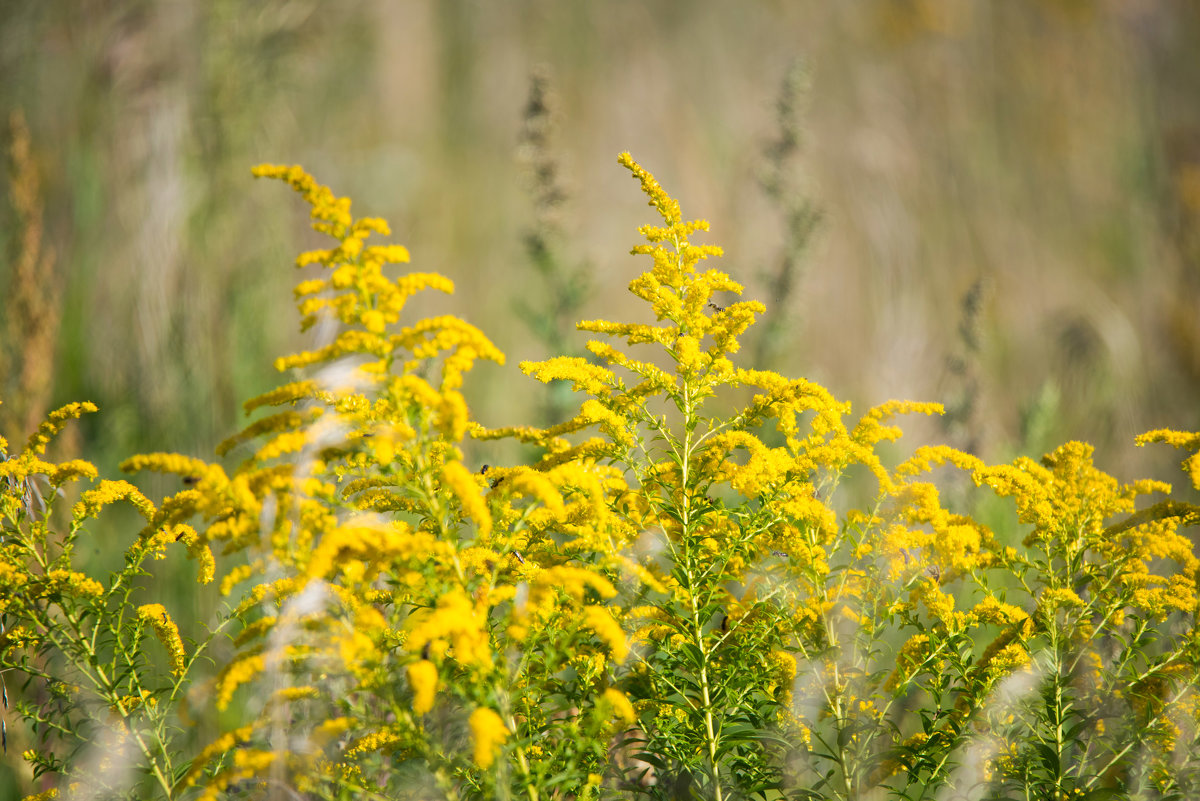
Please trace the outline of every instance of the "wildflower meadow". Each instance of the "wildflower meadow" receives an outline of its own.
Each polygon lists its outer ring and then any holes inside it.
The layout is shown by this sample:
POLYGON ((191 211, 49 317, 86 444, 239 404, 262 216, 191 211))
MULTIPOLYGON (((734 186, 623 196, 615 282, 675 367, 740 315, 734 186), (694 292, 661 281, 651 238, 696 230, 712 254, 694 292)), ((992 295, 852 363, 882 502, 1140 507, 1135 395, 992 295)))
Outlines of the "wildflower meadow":
POLYGON ((903 444, 896 417, 943 414, 940 403, 897 399, 860 413, 821 384, 743 362, 742 343, 770 310, 723 270, 706 221, 694 219, 628 152, 619 158, 653 209, 632 250, 628 299, 606 319, 580 321, 562 356, 510 365, 485 332, 457 316, 422 316, 422 296, 455 291, 442 274, 406 271, 410 256, 382 219, 352 216, 351 205, 299 167, 257 166, 253 175, 286 183, 311 207, 312 227, 330 241, 297 257, 299 327, 314 334, 314 348, 278 357, 279 386, 244 403, 250 422, 223 442, 212 460, 165 452, 130 455, 118 479, 79 459, 51 460, 48 448, 75 417, 105 412, 84 400, 57 409, 23 442, 0 442, 0 667, 5 697, 5 749, 22 736, 28 799, 803 799, 1184 799, 1200 797, 1200 634, 1196 586, 1200 565, 1189 533, 1200 513, 1185 497, 1200 486, 1200 432, 1150 430, 1137 443, 1179 451, 1182 488, 1150 480, 1123 483, 1095 467, 1091 445, 1069 441, 1041 457, 994 464, 943 444, 903 444), (475 420, 462 391, 478 361, 502 364, 514 380, 571 389, 549 426, 475 420), (153 577, 186 558, 192 583, 181 591, 211 616, 186 620, 153 577), (471 461, 472 443, 502 443, 511 460, 491 465, 471 461), (113 556, 113 570, 85 570, 96 550, 113 556), (171 490, 150 498, 148 473, 171 490))

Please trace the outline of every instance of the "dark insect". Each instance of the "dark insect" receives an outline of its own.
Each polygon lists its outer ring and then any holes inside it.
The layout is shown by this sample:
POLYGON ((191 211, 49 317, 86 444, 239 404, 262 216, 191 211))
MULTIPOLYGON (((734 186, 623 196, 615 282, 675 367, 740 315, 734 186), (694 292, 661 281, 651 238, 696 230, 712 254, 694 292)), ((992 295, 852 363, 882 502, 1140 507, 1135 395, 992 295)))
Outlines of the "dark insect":
MULTIPOLYGON (((491 481, 489 485, 490 489, 495 489, 503 479, 503 477, 499 477, 491 481)), ((489 464, 484 464, 481 468, 479 472, 480 475, 486 475, 491 468, 489 464)))
POLYGON ((930 564, 925 571, 926 575, 936 582, 940 582, 941 574, 939 566, 935 564, 930 564))
POLYGON ((708 307, 718 312, 724 311, 724 307, 722 307, 712 302, 708 302, 708 307))
POLYGON ((525 565, 525 560, 519 551, 513 551, 513 554, 521 565, 525 565))
POLYGON ((187 486, 193 486, 199 483, 202 477, 195 475, 187 475, 182 478, 183 484, 187 486))

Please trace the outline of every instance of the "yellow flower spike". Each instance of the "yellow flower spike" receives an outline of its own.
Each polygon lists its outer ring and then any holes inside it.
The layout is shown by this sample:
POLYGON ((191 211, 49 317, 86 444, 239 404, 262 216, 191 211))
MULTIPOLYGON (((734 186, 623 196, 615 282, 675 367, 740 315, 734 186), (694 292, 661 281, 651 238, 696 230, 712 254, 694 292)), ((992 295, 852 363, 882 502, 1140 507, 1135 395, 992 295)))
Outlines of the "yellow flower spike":
POLYGON ((754 323, 757 315, 765 314, 766 306, 759 301, 746 301, 732 304, 715 314, 708 329, 708 335, 713 339, 716 351, 720 353, 735 353, 741 348, 737 338, 754 323))
POLYGON ((629 421, 621 415, 611 410, 595 399, 588 399, 582 405, 579 419, 590 425, 596 425, 615 442, 623 446, 631 448, 636 444, 636 438, 631 431, 629 421))
MULTIPOLYGON (((670 320, 678 325, 682 326, 684 321, 683 300, 674 287, 660 283, 659 276, 647 272, 632 281, 629 286, 630 291, 635 295, 648 301, 658 320, 670 320)), ((596 330, 590 325, 583 330, 596 330)))
POLYGON ((104 588, 100 583, 83 573, 62 569, 53 569, 46 574, 46 592, 51 595, 60 593, 80 597, 98 598, 104 593, 104 588))
POLYGON ((355 758, 370 753, 380 751, 403 740, 403 735, 385 729, 373 732, 361 737, 353 742, 351 746, 347 748, 344 754, 347 758, 355 758))
POLYGON ((98 412, 98 407, 92 402, 77 402, 65 405, 51 412, 41 424, 36 432, 30 436, 26 448, 27 453, 41 455, 45 453, 46 446, 56 437, 70 420, 79 418, 85 413, 98 412))
POLYGON ((634 723, 637 717, 634 707, 625 694, 614 688, 609 688, 604 691, 603 696, 604 700, 608 703, 620 721, 628 725, 634 723))
POLYGON ((910 458, 896 468, 895 475, 906 477, 929 471, 934 467, 950 464, 972 474, 987 467, 982 461, 976 457, 945 445, 939 446, 919 446, 910 458))
POLYGON ((921 633, 910 636, 901 648, 896 657, 896 668, 886 681, 885 688, 890 691, 911 678, 918 667, 928 658, 930 637, 926 634, 921 633))
POLYGON ((915 598, 923 602, 933 618, 945 624, 953 629, 953 625, 957 620, 954 613, 955 597, 938 589, 937 582, 930 578, 926 578, 921 584, 920 588, 914 591, 915 598))
POLYGON ((50 473, 49 478, 51 486, 57 488, 69 482, 83 478, 94 479, 98 477, 98 472, 95 466, 84 460, 74 459, 60 464, 50 473))
POLYGON ((590 605, 584 607, 584 622, 608 648, 614 660, 619 663, 623 663, 629 654, 629 645, 619 623, 613 617, 609 610, 603 607, 590 605))
POLYGON ((487 707, 480 707, 475 709, 469 717, 468 724, 472 734, 474 749, 474 760, 479 767, 486 770, 493 764, 501 746, 511 734, 497 713, 487 707))
POLYGON ((56 788, 51 788, 42 792, 24 796, 20 801, 52 801, 59 798, 59 790, 56 788))
POLYGON ((227 665, 220 673, 216 682, 215 706, 220 711, 226 709, 231 701, 236 690, 264 671, 265 667, 265 657, 259 652, 237 658, 227 665))
POLYGON ((331 638, 331 645, 346 670, 351 674, 362 678, 369 674, 373 666, 379 663, 382 654, 376 642, 386 628, 386 623, 382 615, 373 607, 364 605, 357 608, 354 613, 353 623, 337 631, 331 638))
POLYGON ((408 680, 414 696, 413 705, 413 713, 419 717, 432 710, 434 702, 438 679, 437 669, 433 662, 426 660, 421 660, 408 666, 407 670, 408 680))
MULTIPOLYGON (((631 154, 623 151, 618 158, 618 162, 627 168, 641 184, 643 192, 650 198, 649 204, 656 208, 668 226, 674 226, 681 221, 682 216, 678 202, 669 196, 654 177, 634 160, 631 154)), ((665 238, 669 233, 660 238, 665 238)))
POLYGON ((1171 445, 1177 449, 1186 449, 1195 451, 1192 455, 1184 460, 1182 464, 1184 471, 1188 474, 1194 488, 1200 490, 1200 433, 1184 432, 1167 429, 1158 429, 1141 435, 1136 438, 1136 445, 1141 446, 1151 442, 1160 442, 1171 445))
POLYGON ((213 759, 225 754, 240 745, 250 741, 254 732, 253 725, 247 725, 224 734, 204 748, 198 756, 193 760, 190 768, 183 778, 182 785, 186 787, 193 786, 206 767, 213 759))
POLYGON ((431 559, 447 558, 451 551, 451 545, 437 540, 431 532, 414 529, 402 520, 395 520, 384 523, 367 519, 350 519, 326 533, 314 550, 307 569, 308 575, 315 578, 328 578, 345 565, 357 562, 363 565, 362 581, 372 581, 385 566, 395 561, 423 557, 431 559))
POLYGON ((859 422, 851 434, 851 438, 856 442, 872 446, 881 441, 896 441, 902 434, 900 427, 883 425, 898 414, 914 414, 939 415, 944 414, 944 406, 939 403, 891 400, 870 410, 859 422))
POLYGON ((555 520, 561 519, 566 511, 562 497, 553 480, 544 473, 534 470, 522 469, 505 478, 503 486, 506 490, 519 494, 538 498, 555 520))
MULTIPOLYGON (((605 531, 611 518, 605 485, 602 479, 603 471, 587 458, 586 448, 581 448, 575 459, 555 466, 549 472, 550 479, 560 488, 572 487, 580 492, 586 500, 586 508, 592 526, 599 531, 605 531)), ((616 490, 625 488, 622 483, 616 490)))
POLYGON ((384 314, 375 308, 362 312, 361 319, 363 325, 370 333, 381 334, 385 331, 387 322, 384 314))
MULTIPOLYGON (((391 244, 390 245, 374 246, 368 247, 364 253, 364 258, 373 260, 382 263, 408 263, 410 259, 409 251, 401 245, 391 244)), ((453 283, 437 274, 419 274, 436 278, 435 283, 442 287, 448 287, 451 293, 453 289, 453 283)), ((386 236, 391 235, 384 223, 384 229, 378 232, 382 235, 386 236)))
POLYGON ((132 505, 148 520, 154 519, 156 511, 154 504, 142 494, 138 488, 128 482, 121 480, 102 480, 96 488, 85 491, 73 509, 73 517, 77 521, 96 516, 103 507, 120 500, 126 500, 132 505))
POLYGON ((699 340, 694 336, 684 335, 679 337, 675 345, 674 354, 678 367, 678 373, 685 376, 701 372, 707 366, 710 361, 706 354, 701 354, 699 340))
MULTIPOLYGON (((624 338, 629 345, 655 343, 666 345, 670 344, 678 333, 676 327, 656 326, 628 323, 617 323, 600 320, 583 321, 576 324, 577 330, 586 331, 624 338)), ((626 357, 607 344, 592 339, 586 344, 589 350, 612 363, 624 365, 626 357)))
POLYGON ((469 412, 465 399, 461 393, 450 389, 446 389, 437 408, 438 412, 435 425, 450 442, 459 442, 465 437, 469 424, 469 412))
POLYGON ((251 748, 241 748, 233 752, 232 765, 223 770, 211 779, 197 798, 203 801, 216 801, 220 798, 226 797, 225 792, 229 787, 268 775, 272 767, 280 757, 281 753, 251 748))
POLYGON ((608 579, 591 570, 570 566, 560 565, 543 570, 531 584, 529 602, 531 606, 538 607, 552 600, 556 591, 562 591, 569 598, 581 604, 589 587, 597 592, 602 599, 610 599, 616 596, 617 590, 608 579))
POLYGON ((186 654, 176 625, 165 609, 161 604, 147 604, 138 607, 137 612, 138 618, 151 627, 156 637, 163 645, 167 649, 172 673, 177 676, 181 676, 186 669, 186 654))
POLYGON ((345 236, 351 223, 350 208, 351 203, 349 198, 336 198, 329 188, 319 184, 300 166, 287 167, 265 164, 252 168, 252 174, 256 177, 278 178, 289 184, 312 206, 312 218, 317 221, 311 226, 316 230, 338 238, 345 236))
POLYGON ((1028 620, 1028 615, 1021 608, 1001 601, 991 594, 987 594, 972 610, 970 614, 981 622, 1001 626, 1008 626, 1018 623, 1023 623, 1028 620))
POLYGON ((449 648, 453 648, 453 658, 461 664, 490 668, 492 664, 492 656, 487 629, 486 614, 480 611, 462 591, 455 589, 441 596, 435 608, 420 610, 410 618, 410 632, 404 646, 411 652, 421 652, 428 644, 432 655, 443 656, 449 648))
POLYGON ((616 384, 616 377, 610 370, 593 364, 580 357, 556 357, 542 362, 521 362, 519 366, 523 372, 544 383, 548 383, 553 380, 569 380, 573 382, 573 390, 599 397, 607 396, 610 392, 610 388, 616 384))
POLYGON ((370 439, 368 446, 376 463, 382 466, 387 466, 391 464, 395 458, 396 448, 396 444, 394 439, 390 432, 383 432, 377 434, 370 439))
POLYGON ((312 380, 302 380, 295 382, 289 383, 250 399, 243 404, 244 411, 248 414, 263 406, 274 406, 293 405, 304 400, 322 397, 327 400, 332 400, 332 396, 321 392, 316 382, 312 380))
POLYGON ((485 500, 481 493, 482 478, 472 473, 459 462, 446 462, 442 469, 443 483, 448 486, 461 503, 465 512, 475 521, 482 539, 490 534, 493 522, 485 500))

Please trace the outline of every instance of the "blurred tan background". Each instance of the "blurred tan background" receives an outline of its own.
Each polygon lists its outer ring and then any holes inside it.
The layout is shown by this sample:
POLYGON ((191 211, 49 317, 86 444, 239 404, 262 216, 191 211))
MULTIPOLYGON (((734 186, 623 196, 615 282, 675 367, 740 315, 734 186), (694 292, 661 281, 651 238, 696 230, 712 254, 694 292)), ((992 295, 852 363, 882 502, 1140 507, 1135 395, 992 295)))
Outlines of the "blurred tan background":
POLYGON ((456 297, 413 304, 420 312, 452 310, 484 329, 510 357, 507 368, 481 367, 468 387, 477 417, 492 425, 531 421, 542 388, 516 375, 515 361, 549 354, 512 305, 548 303, 525 242, 548 219, 529 174, 530 75, 540 67, 553 109, 549 143, 564 201, 552 203, 560 261, 590 279, 578 317, 622 319, 641 313, 624 288, 644 265, 626 254, 652 213, 615 157, 627 148, 682 201, 685 216, 709 218, 727 270, 770 308, 770 340, 746 351, 765 366, 822 381, 861 410, 894 396, 946 401, 955 411, 944 423, 915 427, 921 438, 949 439, 994 460, 1080 438, 1097 444, 1099 464, 1126 480, 1149 472, 1179 482, 1176 453, 1132 448, 1133 436, 1153 426, 1200 429, 1200 7, 1192 1, 858 0, 854 2, 398 1, 5 2, 0 6, 0 104, 6 153, 0 231, 0 422, 11 439, 50 405, 82 398, 101 404, 74 444, 109 469, 133 450, 179 450, 204 455, 240 422, 240 401, 272 384, 272 357, 302 344, 290 295, 295 252, 314 244, 303 204, 281 185, 253 181, 248 168, 257 162, 301 163, 363 213, 386 217, 420 270, 436 270, 457 281, 456 297), (821 219, 806 241, 788 241, 798 210, 821 219), (30 132, 22 149, 17 109, 30 132), (790 292, 777 278, 789 262, 790 292))

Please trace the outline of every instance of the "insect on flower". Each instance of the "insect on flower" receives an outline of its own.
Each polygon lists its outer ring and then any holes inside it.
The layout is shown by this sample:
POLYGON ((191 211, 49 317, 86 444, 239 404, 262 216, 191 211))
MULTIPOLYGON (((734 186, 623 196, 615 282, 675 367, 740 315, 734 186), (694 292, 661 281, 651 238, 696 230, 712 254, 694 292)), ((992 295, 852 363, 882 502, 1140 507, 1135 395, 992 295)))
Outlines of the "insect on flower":
MULTIPOLYGON (((503 481, 503 477, 498 477, 489 482, 489 488, 494 489, 503 481)), ((480 475, 486 475, 489 470, 491 469, 489 464, 484 464, 481 468, 479 472, 480 475)))

